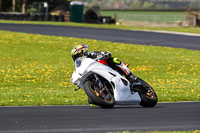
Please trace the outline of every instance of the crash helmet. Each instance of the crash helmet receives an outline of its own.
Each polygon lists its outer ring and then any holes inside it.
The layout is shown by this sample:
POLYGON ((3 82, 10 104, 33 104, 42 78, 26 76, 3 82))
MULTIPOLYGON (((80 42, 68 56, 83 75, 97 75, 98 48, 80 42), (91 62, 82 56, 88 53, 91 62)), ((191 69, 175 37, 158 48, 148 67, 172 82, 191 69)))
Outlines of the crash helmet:
POLYGON ((77 58, 88 55, 88 46, 83 44, 79 44, 79 45, 74 46, 71 52, 73 60, 75 61, 77 58))

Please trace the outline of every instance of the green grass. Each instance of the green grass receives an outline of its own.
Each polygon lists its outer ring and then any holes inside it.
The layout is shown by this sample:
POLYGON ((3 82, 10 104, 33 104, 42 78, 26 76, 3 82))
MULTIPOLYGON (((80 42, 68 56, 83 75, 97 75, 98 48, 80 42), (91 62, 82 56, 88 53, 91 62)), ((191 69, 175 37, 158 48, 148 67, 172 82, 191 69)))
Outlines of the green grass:
POLYGON ((123 61, 130 64, 130 68, 133 73, 151 84, 158 94, 159 102, 164 102, 171 101, 169 102, 182 101, 199 101, 200 99, 200 55, 200 51, 164 47, 127 44, 93 40, 64 37, 38 35, 10 32, 0 31, 0 106, 11 105, 11 106, 18 105, 58 105, 87 104, 87 97, 83 91, 81 90, 77 92, 74 91, 75 86, 70 83, 69 80, 74 68, 71 56, 71 50, 74 45, 81 43, 89 45, 89 50, 91 51, 96 50, 112 52, 113 56, 119 58, 123 61))
POLYGON ((186 12, 180 12, 158 11, 126 11, 120 10, 122 11, 116 10, 111 10, 109 11, 100 11, 101 15, 106 16, 112 16, 113 18, 117 17, 118 20, 135 21, 144 22, 148 22, 165 23, 175 23, 179 21, 184 21, 186 16, 186 12))
POLYGON ((101 24, 90 24, 80 23, 64 22, 54 22, 44 21, 46 22, 42 21, 18 21, 4 20, 0 20, 0 23, 11 23, 28 24, 42 24, 55 25, 72 26, 88 27, 99 28, 107 28, 114 29, 131 30, 154 30, 171 31, 179 32, 190 33, 195 33, 200 34, 200 28, 198 27, 154 27, 138 26, 129 26, 117 25, 101 24))

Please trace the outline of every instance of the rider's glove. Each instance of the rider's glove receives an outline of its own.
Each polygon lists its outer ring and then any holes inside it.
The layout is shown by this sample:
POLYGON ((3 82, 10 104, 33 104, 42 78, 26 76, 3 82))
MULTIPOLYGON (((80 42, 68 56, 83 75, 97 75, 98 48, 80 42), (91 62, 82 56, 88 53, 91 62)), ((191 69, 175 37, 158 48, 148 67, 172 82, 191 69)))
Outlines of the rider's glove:
POLYGON ((109 52, 101 52, 95 51, 97 52, 90 52, 88 56, 90 58, 98 60, 106 60, 112 57, 112 54, 109 52))
POLYGON ((106 60, 112 57, 112 54, 109 52, 103 52, 102 55, 103 56, 99 59, 102 60, 106 60))
POLYGON ((105 55, 107 56, 107 59, 112 57, 112 56, 111 52, 107 51, 106 53, 105 51, 105 55))

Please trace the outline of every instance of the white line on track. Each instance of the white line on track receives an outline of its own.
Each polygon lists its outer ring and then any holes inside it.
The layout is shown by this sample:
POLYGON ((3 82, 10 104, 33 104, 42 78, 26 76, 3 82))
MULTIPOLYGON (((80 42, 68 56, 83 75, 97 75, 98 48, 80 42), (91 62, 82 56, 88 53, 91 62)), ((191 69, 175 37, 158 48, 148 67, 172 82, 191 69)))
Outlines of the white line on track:
POLYGON ((200 34, 191 33, 181 32, 169 31, 155 30, 131 30, 134 31, 140 31, 149 32, 162 33, 171 34, 182 35, 191 36, 195 36, 200 37, 200 34))

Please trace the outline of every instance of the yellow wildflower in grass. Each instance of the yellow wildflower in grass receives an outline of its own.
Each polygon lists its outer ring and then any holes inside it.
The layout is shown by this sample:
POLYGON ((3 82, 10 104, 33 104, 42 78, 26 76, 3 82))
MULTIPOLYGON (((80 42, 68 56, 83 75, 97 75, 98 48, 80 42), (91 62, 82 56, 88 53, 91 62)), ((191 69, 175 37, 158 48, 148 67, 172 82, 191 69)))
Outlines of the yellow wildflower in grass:
POLYGON ((14 102, 16 100, 10 99, 10 103, 14 102))
POLYGON ((29 94, 23 94, 25 95, 23 96, 28 98, 32 96, 29 94))
POLYGON ((5 70, 0 70, 1 73, 5 73, 5 70))
POLYGON ((195 130, 194 133, 200 133, 200 130, 195 130))
POLYGON ((194 93, 195 91, 195 89, 191 89, 191 92, 194 93))

